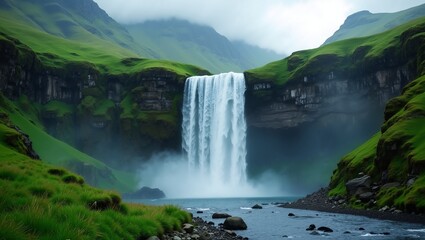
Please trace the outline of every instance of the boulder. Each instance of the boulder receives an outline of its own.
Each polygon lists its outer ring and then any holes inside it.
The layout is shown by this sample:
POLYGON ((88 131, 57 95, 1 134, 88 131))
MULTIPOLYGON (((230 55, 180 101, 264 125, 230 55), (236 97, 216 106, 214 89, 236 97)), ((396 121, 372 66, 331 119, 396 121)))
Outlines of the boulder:
POLYGON ((247 228, 247 226, 243 219, 239 217, 228 217, 224 222, 223 227, 224 229, 229 230, 246 230, 247 228))
POLYGON ((212 218, 215 219, 222 219, 231 217, 232 216, 226 213, 213 213, 212 218))
POLYGON ((317 229, 317 230, 329 233, 329 232, 333 232, 333 230, 331 228, 323 226, 322 226, 317 229))
POLYGON ((370 192, 366 192, 364 193, 363 193, 358 196, 360 200, 364 201, 362 202, 367 202, 371 200, 374 196, 374 193, 370 192))
POLYGON ((194 229, 194 225, 187 223, 186 222, 183 226, 183 229, 185 232, 190 234, 193 233, 194 229))
POLYGON ((252 209, 262 209, 263 207, 258 204, 254 204, 256 205, 252 206, 252 209))
POLYGON ((288 216, 290 217, 294 217, 296 215, 292 213, 289 213, 288 216))
POLYGON ((307 227, 306 231, 311 231, 315 230, 316 226, 314 224, 310 224, 308 228, 307 227))
POLYGON ((345 185, 347 189, 348 193, 352 195, 356 193, 357 189, 362 188, 370 188, 371 184, 371 177, 367 175, 364 175, 364 176, 357 178, 352 179, 348 181, 345 185))

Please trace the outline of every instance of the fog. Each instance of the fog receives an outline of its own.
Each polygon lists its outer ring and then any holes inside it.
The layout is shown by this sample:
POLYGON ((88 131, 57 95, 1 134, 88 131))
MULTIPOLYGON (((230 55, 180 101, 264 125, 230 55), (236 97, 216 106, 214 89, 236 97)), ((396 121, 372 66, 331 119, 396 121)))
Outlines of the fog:
POLYGON ((291 194, 284 191, 282 179, 270 171, 265 171, 254 180, 250 180, 245 183, 240 183, 236 188, 228 184, 212 185, 213 180, 197 171, 195 172, 190 172, 187 162, 181 154, 173 152, 162 152, 155 155, 141 165, 139 177, 139 187, 146 186, 153 188, 159 188, 166 194, 167 198, 190 198, 245 197, 259 197, 286 196, 291 194))
POLYGON ((128 0, 124 2, 109 0, 94 0, 114 19, 122 23, 132 23, 173 18, 187 20, 193 23, 212 27, 218 32, 231 40, 241 40, 253 45, 272 50, 279 53, 288 54, 298 50, 318 47, 342 25, 346 17, 358 11, 367 10, 375 13, 400 11, 424 3, 424 0, 358 0, 354 1, 346 0, 329 0, 325 1, 315 0, 305 0, 301 1, 289 0, 264 0, 260 1, 248 0, 218 0, 208 1, 186 0, 128 0))

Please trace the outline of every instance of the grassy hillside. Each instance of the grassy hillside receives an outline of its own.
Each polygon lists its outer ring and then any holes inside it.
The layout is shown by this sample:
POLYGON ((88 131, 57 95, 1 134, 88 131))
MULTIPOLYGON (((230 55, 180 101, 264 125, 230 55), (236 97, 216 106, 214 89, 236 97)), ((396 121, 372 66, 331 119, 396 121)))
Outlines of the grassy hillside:
POLYGON ((98 44, 103 42, 104 46, 109 46, 116 45, 126 49, 132 52, 136 52, 144 57, 152 57, 150 50, 135 43, 133 39, 124 27, 108 16, 106 12, 99 8, 97 4, 91 0, 78 0, 74 1, 58 0, 23 0, 19 1, 3 0, 0 6, 0 12, 3 19, 8 19, 21 24, 27 25, 40 31, 46 33, 65 39, 81 42, 88 44, 98 44))
POLYGON ((326 40, 324 44, 327 44, 341 40, 361 37, 368 36, 380 33, 386 31, 415 19, 425 16, 425 4, 415 7, 402 11, 394 13, 381 13, 373 14, 368 11, 362 11, 354 14, 348 17, 338 31, 335 32, 331 37, 326 40))
POLYGON ((241 71, 258 66, 260 66, 268 62, 282 58, 278 54, 256 47, 239 42, 232 42, 218 33, 211 27, 197 25, 181 20, 171 19, 160 21, 150 21, 138 24, 126 25, 126 27, 137 43, 147 47, 155 52, 155 58, 165 59, 187 63, 192 63, 216 73, 231 71, 241 71))
MULTIPOLYGON (((387 104, 385 112, 385 121, 382 126, 381 132, 377 134, 371 139, 344 157, 339 164, 332 177, 330 185, 331 188, 330 195, 346 195, 347 191, 344 185, 347 181, 356 177, 358 173, 362 172, 372 177, 373 182, 382 184, 396 182, 401 186, 393 186, 386 188, 380 188, 376 193, 377 204, 376 208, 380 208, 386 205, 410 212, 425 212, 425 99, 425 75, 408 84, 405 88, 402 95, 393 99, 387 104)), ((357 198, 351 197, 351 202, 353 205, 357 198)))
POLYGON ((7 114, 11 122, 18 127, 30 137, 33 142, 33 148, 45 162, 70 169, 74 169, 80 167, 80 171, 89 170, 92 176, 87 176, 91 179, 90 183, 102 188, 109 189, 114 189, 123 192, 133 191, 137 185, 136 178, 132 173, 115 170, 110 168, 100 161, 91 157, 84 153, 53 137, 46 133, 42 125, 37 117, 40 111, 23 95, 15 104, 1 96, 0 106, 4 114, 7 114), (80 166, 84 166, 83 170, 80 166))
POLYGON ((327 77, 332 72, 337 76, 341 77, 349 74, 354 75, 358 72, 364 73, 364 66, 367 66, 369 71, 374 71, 378 66, 379 68, 396 66, 399 62, 407 61, 407 56, 419 54, 414 49, 423 42, 425 27, 425 18, 420 18, 383 33, 367 37, 349 39, 336 42, 314 49, 295 52, 285 59, 270 63, 262 67, 246 71, 247 80, 252 83, 258 81, 271 81, 279 86, 291 81, 302 81, 305 76, 313 80, 317 77, 327 77))
MULTIPOLYGON (((96 189, 85 184, 83 178, 69 171, 47 164, 42 161, 32 159, 24 153, 29 149, 22 134, 15 130, 3 108, 0 112, 0 186, 2 193, 0 197, 0 239, 145 239, 151 236, 160 236, 167 232, 180 229, 182 223, 190 220, 189 214, 173 206, 151 207, 142 205, 126 204, 122 203, 119 195, 114 192, 96 189)), ((71 155, 70 150, 62 147, 47 138, 48 143, 60 148, 65 155, 71 155)), ((32 132, 33 137, 38 135, 32 132)), ((45 154, 41 153, 42 159, 45 154)))

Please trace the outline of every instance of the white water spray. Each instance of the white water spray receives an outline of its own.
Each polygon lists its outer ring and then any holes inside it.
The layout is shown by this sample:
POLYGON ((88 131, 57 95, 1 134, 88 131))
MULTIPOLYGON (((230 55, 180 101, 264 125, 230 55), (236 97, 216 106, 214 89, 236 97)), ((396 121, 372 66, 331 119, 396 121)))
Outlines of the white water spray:
POLYGON ((246 124, 244 112, 245 104, 244 93, 246 89, 244 77, 242 73, 226 73, 218 75, 189 77, 186 81, 185 86, 183 108, 182 137, 182 146, 187 158, 189 169, 189 174, 199 173, 202 177, 212 193, 222 195, 229 191, 236 191, 246 186, 246 124))

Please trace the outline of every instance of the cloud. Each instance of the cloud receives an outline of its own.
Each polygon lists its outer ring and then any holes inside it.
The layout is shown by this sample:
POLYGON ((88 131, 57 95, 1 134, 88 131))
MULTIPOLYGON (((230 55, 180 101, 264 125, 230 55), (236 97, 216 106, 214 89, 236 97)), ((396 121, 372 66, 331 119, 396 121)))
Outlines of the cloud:
POLYGON ((124 2, 116 0, 94 0, 113 18, 122 23, 133 23, 159 19, 178 18, 187 20, 193 23, 211 26, 218 32, 232 40, 242 40, 248 43, 273 50, 280 53, 291 53, 297 50, 312 48, 319 46, 338 29, 348 15, 361 10, 369 10, 373 12, 392 12, 401 10, 424 3, 423 0, 413 0, 409 1, 401 0, 358 0, 354 1, 346 0, 329 0, 325 1, 315 0, 215 0, 208 1, 190 0, 128 0, 124 2))

